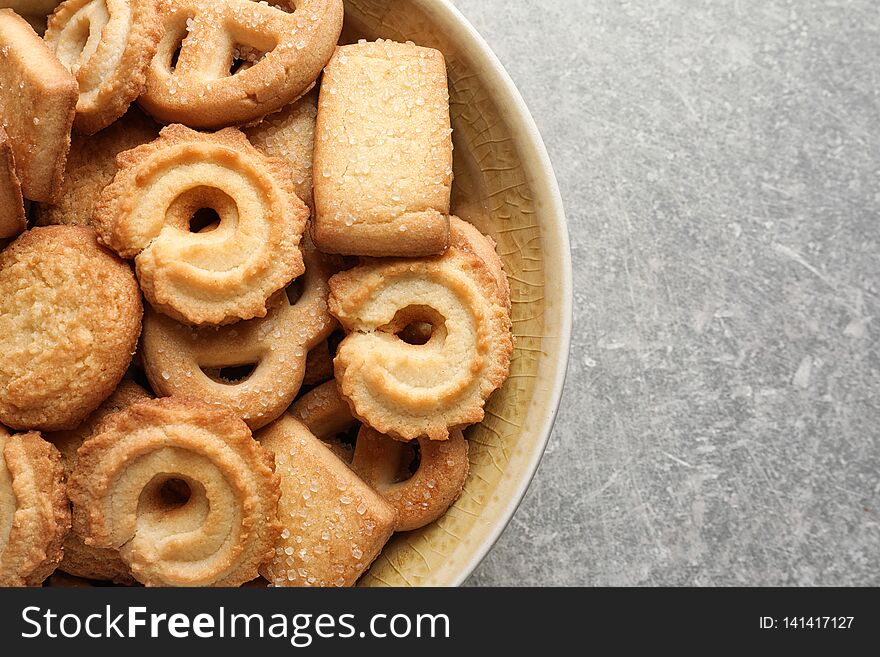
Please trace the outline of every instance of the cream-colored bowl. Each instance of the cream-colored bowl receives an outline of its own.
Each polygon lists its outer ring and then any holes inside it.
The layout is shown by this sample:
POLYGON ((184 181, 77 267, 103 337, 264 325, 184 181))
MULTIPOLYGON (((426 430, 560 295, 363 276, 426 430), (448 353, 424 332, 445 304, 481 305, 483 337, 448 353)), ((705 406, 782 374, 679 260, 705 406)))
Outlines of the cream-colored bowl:
POLYGON ((510 282, 513 302, 512 319, 517 342, 509 380, 488 402, 484 422, 469 429, 471 471, 460 499, 441 519, 424 529, 396 535, 360 582, 366 586, 389 585, 448 586, 462 583, 490 549, 512 516, 534 474, 551 431, 564 381, 570 340, 572 287, 570 254, 566 222, 554 173, 536 126, 509 76, 479 34, 451 4, 444 0, 347 0, 343 41, 384 38, 438 48, 445 55, 448 67, 455 152, 453 211, 496 239, 510 282))

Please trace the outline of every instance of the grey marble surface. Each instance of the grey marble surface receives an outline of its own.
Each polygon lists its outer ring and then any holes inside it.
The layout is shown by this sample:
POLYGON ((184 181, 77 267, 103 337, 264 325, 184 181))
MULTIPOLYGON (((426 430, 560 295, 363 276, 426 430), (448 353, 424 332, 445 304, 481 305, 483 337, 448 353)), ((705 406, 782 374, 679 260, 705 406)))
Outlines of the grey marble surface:
POLYGON ((575 287, 574 335, 569 374, 556 429, 533 485, 508 529, 469 581, 470 585, 880 585, 880 352, 880 64, 880 9, 874 0, 454 0, 504 62, 535 116, 556 167, 571 230, 575 287))

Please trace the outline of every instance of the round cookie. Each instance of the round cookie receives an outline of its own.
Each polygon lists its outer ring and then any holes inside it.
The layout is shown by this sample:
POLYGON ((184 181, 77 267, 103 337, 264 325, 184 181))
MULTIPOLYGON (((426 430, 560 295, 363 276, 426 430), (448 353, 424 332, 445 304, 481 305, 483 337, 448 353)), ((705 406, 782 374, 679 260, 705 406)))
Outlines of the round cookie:
POLYGON ((75 226, 51 226, 29 230, 0 253, 0 422, 17 429, 61 430, 74 428, 112 393, 124 374, 135 350, 141 327, 142 305, 136 281, 128 265, 98 244, 93 229, 75 226))
POLYGON ((450 247, 442 256, 413 259, 393 258, 366 258, 359 266, 334 276, 330 281, 329 308, 348 334, 339 346, 334 364, 340 394, 348 401, 354 415, 366 424, 395 439, 407 441, 426 436, 433 440, 447 440, 451 431, 483 420, 485 399, 507 379, 514 343, 510 313, 510 291, 493 242, 463 220, 451 217, 450 247))
POLYGON ((280 486, 272 455, 254 440, 246 424, 229 410, 192 399, 177 397, 140 402, 108 417, 97 434, 87 440, 77 452, 77 462, 68 484, 75 530, 89 546, 116 549, 136 579, 148 586, 238 586, 256 578, 258 567, 270 559, 281 529, 277 516, 280 486))
POLYGON ((163 129, 158 140, 118 155, 118 170, 113 182, 105 190, 92 218, 101 241, 123 257, 135 259, 139 283, 152 307, 175 320, 192 325, 223 324, 267 316, 271 296, 305 271, 299 245, 310 213, 296 194, 288 165, 281 160, 264 156, 237 129, 229 128, 213 134, 199 133, 178 124, 163 129), (209 224, 201 227, 197 219, 207 211, 209 224))
POLYGON ((419 466, 412 474, 407 469, 413 458, 412 445, 386 437, 368 426, 361 426, 350 467, 376 490, 399 512, 395 531, 411 531, 427 525, 442 516, 461 494, 469 471, 468 443, 460 430, 451 431, 448 441, 433 441, 423 437, 419 438, 419 466))

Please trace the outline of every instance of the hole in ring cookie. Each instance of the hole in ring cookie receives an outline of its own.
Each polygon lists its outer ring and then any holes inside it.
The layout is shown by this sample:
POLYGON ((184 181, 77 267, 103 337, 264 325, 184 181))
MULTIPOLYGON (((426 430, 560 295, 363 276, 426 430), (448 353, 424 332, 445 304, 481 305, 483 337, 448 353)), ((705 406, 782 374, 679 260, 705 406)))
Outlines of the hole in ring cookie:
POLYGON ((139 512, 142 510, 149 514, 165 514, 182 509, 188 505, 193 496, 198 494, 199 484, 180 477, 174 474, 164 473, 156 475, 142 491, 139 502, 139 512))
POLYGON ((192 492, 190 486, 185 480, 176 478, 169 478, 160 488, 158 494, 163 505, 170 508, 175 508, 185 505, 190 499, 192 492))
POLYGON ((447 332, 445 324, 445 317, 429 306, 419 305, 413 305, 399 310, 391 322, 380 329, 394 334, 402 341, 412 346, 420 346, 435 342, 442 343, 446 338, 447 332))
POLYGON ((213 231, 218 227, 222 219, 214 208, 201 208, 194 213, 189 223, 189 230, 193 233, 203 233, 213 231))
POLYGON ((166 222, 182 231, 197 234, 209 233, 218 228, 225 222, 235 223, 239 215, 236 201, 223 191, 219 189, 205 186, 197 186, 182 192, 168 207, 166 214, 166 222))
POLYGON ((182 48, 182 41, 172 55, 169 65, 169 70, 172 72, 175 72, 182 48))
POLYGON ((234 48, 232 61, 229 68, 229 76, 233 76, 254 66, 266 56, 266 53, 249 46, 239 45, 234 48))
POLYGON ((421 345, 425 344, 431 339, 433 332, 433 325, 426 322, 412 322, 397 334, 399 338, 408 344, 413 345, 421 345))
POLYGON ((304 292, 303 277, 301 276, 290 283, 285 289, 285 293, 288 299, 288 303, 292 306, 296 305, 301 298, 304 292))
POLYGON ((241 383, 249 378, 257 368, 258 363, 249 363, 249 364, 230 366, 219 368, 201 368, 205 374, 216 382, 228 385, 236 385, 241 383))
POLYGON ((395 483, 400 483, 411 479, 419 469, 421 462, 421 448, 418 441, 414 441, 403 445, 398 471, 395 483))
POLYGON ((162 63, 167 68, 169 72, 173 74, 176 70, 183 45, 189 34, 187 27, 187 22, 193 18, 183 14, 178 20, 175 25, 169 27, 157 54, 158 61, 162 63), (174 44, 173 49, 164 45, 167 44, 174 44))

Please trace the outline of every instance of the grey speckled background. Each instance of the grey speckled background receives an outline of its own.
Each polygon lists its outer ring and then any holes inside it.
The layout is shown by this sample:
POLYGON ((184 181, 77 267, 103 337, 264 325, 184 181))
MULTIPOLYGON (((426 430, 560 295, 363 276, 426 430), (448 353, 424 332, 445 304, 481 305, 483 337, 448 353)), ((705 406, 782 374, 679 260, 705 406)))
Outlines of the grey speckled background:
POLYGON ((556 167, 571 230, 575 285, 574 338, 568 381, 557 426, 531 491, 498 544, 470 579, 471 585, 880 585, 880 352, 880 64, 880 13, 875 0, 454 0, 504 62, 535 116, 556 167))

